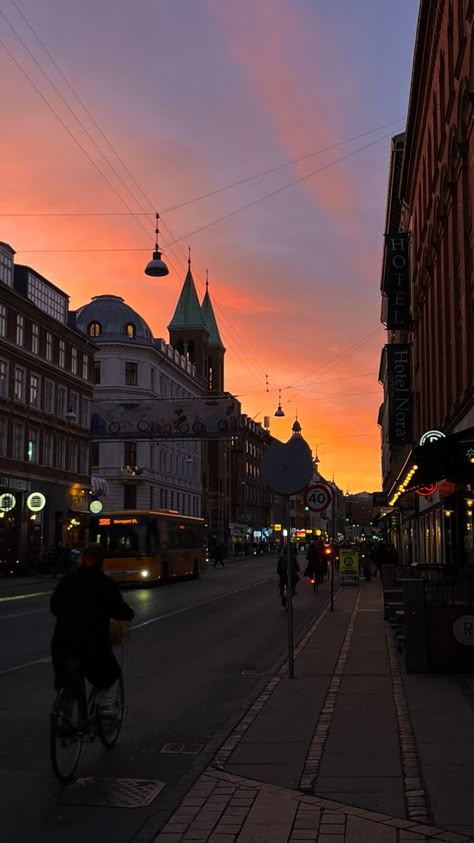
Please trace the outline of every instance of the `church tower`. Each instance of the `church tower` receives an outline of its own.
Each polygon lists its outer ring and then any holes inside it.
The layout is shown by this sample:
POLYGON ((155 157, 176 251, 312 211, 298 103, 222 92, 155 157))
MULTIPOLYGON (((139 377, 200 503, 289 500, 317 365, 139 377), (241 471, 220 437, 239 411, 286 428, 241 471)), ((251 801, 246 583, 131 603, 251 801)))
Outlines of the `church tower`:
POLYGON ((188 260, 188 270, 174 314, 168 328, 170 339, 170 344, 196 365, 198 374, 206 385, 208 381, 208 353, 209 331, 204 321, 191 270, 191 256, 188 260))
POLYGON ((215 393, 222 394, 224 391, 224 355, 226 350, 221 339, 208 289, 208 279, 206 270, 206 292, 201 307, 202 317, 209 334, 208 345, 207 377, 208 389, 209 393, 215 393))

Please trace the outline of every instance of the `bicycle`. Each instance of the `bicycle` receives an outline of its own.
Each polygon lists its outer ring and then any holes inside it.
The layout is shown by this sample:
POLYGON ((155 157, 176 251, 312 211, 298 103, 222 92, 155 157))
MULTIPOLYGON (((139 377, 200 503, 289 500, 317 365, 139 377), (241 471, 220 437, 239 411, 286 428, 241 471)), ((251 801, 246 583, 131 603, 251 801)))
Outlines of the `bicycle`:
POLYGON ((105 749, 113 749, 118 739, 125 715, 125 702, 123 676, 124 646, 126 631, 115 629, 111 631, 112 641, 118 646, 122 646, 121 669, 120 676, 109 691, 111 702, 112 715, 102 716, 96 702, 97 690, 94 686, 87 691, 85 678, 75 663, 71 665, 71 676, 74 680, 75 692, 68 692, 63 687, 58 693, 54 701, 50 717, 50 752, 53 771, 61 783, 67 783, 72 780, 77 769, 85 743, 91 743, 98 737, 105 749))

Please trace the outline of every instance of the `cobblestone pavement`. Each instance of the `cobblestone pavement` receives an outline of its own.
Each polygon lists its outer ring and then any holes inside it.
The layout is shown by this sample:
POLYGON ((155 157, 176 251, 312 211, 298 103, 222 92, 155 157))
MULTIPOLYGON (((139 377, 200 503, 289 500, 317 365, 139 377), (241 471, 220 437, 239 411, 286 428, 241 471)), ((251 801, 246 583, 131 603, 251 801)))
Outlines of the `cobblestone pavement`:
POLYGON ((183 841, 218 843, 286 843, 290 841, 317 841, 321 843, 422 843, 436 840, 445 843, 467 843, 474 838, 426 825, 311 796, 292 790, 258 782, 210 768, 192 787, 178 809, 155 839, 161 843, 179 843, 183 841))

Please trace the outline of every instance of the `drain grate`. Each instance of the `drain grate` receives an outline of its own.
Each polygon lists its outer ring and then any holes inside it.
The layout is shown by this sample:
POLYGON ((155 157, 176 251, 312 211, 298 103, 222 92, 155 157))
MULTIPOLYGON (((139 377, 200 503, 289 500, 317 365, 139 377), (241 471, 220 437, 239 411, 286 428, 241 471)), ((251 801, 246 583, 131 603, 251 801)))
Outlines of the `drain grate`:
POLYGON ((160 753, 167 754, 184 754, 197 755, 203 749, 204 745, 202 744, 188 744, 175 742, 171 742, 165 744, 160 751, 160 753))
POLYGON ((105 778, 86 777, 80 778, 65 790, 60 799, 61 804, 88 806, 129 808, 138 808, 147 806, 152 802, 165 786, 165 783, 158 780, 118 778, 105 778))

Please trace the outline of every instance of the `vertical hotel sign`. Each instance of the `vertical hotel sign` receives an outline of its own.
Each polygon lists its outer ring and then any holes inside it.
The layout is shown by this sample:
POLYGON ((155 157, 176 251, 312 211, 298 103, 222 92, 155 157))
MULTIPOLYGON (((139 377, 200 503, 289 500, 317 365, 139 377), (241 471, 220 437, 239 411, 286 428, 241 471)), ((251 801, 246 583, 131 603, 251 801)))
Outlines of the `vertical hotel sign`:
POLYGON ((399 330, 410 329, 410 309, 409 305, 410 283, 409 260, 409 232, 403 232, 386 235, 386 257, 384 291, 388 295, 387 329, 392 330, 399 330))
POLYGON ((389 442, 394 445, 404 445, 411 443, 411 421, 412 417, 411 396, 411 379, 410 348, 409 344, 394 343, 386 346, 387 352, 389 421, 389 442))

